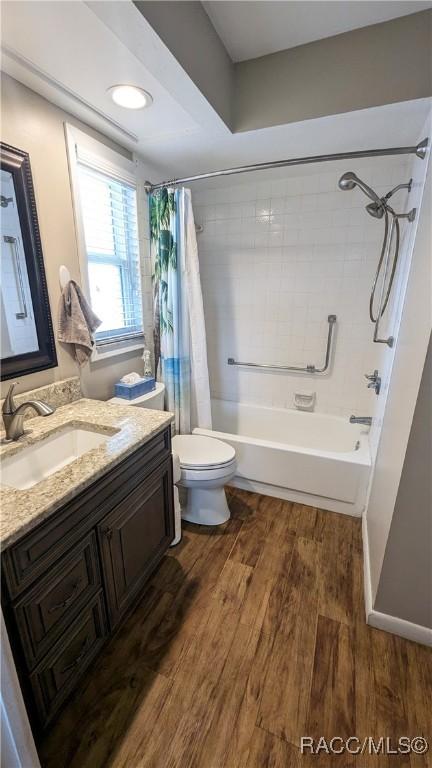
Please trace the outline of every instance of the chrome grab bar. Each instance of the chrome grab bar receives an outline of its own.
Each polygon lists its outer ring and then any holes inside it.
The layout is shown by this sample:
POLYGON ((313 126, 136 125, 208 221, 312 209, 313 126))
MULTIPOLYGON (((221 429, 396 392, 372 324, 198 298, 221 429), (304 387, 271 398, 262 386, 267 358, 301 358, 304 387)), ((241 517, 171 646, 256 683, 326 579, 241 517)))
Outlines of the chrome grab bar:
POLYGON ((17 319, 24 319, 28 317, 27 307, 26 303, 23 279, 21 267, 17 245, 17 241, 16 237, 4 235, 3 239, 5 243, 9 243, 13 246, 16 268, 18 279, 19 291, 21 295, 21 300, 23 311, 15 314, 17 319))
POLYGON ((287 371, 302 372, 312 374, 320 374, 326 372, 329 366, 331 354, 331 348, 333 332, 333 328, 337 319, 336 315, 330 314, 327 319, 329 325, 328 332, 326 352, 324 365, 320 368, 317 367, 313 364, 309 364, 305 367, 293 366, 286 366, 274 364, 263 364, 237 361, 231 357, 227 359, 228 365, 234 365, 238 366, 260 368, 287 371))

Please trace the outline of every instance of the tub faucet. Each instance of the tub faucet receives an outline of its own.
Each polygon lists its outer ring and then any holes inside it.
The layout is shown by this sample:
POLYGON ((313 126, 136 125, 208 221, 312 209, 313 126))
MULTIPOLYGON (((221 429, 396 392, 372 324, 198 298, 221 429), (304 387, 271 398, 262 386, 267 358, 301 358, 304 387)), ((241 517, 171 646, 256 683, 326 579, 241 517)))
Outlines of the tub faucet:
POLYGON ((359 424, 367 426, 371 426, 372 424, 372 417, 363 417, 351 415, 348 421, 352 424, 359 424))
POLYGON ((17 407, 13 397, 13 391, 16 385, 16 382, 10 386, 10 387, 3 404, 2 409, 2 415, 7 441, 17 441, 24 433, 24 419, 25 411, 29 408, 33 408, 39 416, 47 416, 53 413, 55 409, 45 402, 38 400, 30 400, 23 403, 17 407))

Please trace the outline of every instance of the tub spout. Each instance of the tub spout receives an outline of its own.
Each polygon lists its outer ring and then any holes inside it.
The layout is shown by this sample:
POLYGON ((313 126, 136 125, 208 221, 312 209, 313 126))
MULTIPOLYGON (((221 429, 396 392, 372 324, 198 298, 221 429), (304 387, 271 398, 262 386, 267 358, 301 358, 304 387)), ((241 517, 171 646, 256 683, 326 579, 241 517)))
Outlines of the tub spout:
POLYGON ((372 424, 372 417, 363 417, 352 415, 351 415, 348 421, 352 424, 359 424, 367 426, 371 426, 372 424))

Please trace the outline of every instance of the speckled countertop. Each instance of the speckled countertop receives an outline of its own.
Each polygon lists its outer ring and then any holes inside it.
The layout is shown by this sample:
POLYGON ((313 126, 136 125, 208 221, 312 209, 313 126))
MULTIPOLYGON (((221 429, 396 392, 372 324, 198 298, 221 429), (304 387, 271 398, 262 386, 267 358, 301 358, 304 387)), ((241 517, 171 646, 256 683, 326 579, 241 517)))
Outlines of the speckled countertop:
POLYGON ((42 481, 28 489, 20 490, 0 484, 0 545, 3 550, 12 544, 85 488, 170 424, 173 418, 170 413, 110 404, 98 400, 81 399, 58 408, 52 416, 34 418, 25 422, 26 433, 18 442, 0 444, 0 459, 5 459, 48 436, 73 426, 109 435, 108 439, 98 447, 87 452, 42 481))

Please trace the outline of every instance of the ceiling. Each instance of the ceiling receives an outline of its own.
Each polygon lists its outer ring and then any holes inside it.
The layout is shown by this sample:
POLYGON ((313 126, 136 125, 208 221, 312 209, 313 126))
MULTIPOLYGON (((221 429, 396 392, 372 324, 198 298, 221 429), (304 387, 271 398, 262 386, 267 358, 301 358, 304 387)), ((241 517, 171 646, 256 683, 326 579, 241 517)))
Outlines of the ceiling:
POLYGON ((137 149, 155 136, 161 139, 170 135, 180 136, 197 130, 199 126, 190 114, 163 86, 160 81, 96 15, 86 3, 75 0, 60 2, 24 0, 20 2, 7 0, 1 4, 2 38, 2 68, 9 74, 85 121, 96 121, 96 127, 109 124, 119 140, 132 149, 137 149), (125 110, 114 103, 106 90, 117 83, 136 84, 153 94, 154 104, 147 110, 125 110))
POLYGON ((377 2, 368 0, 312 0, 290 1, 278 0, 245 1, 210 0, 203 5, 232 60, 236 62, 258 57, 359 28, 417 12, 432 7, 432 1, 418 2, 414 0, 377 2))
POLYGON ((53 2, 2 2, 2 69, 55 104, 139 155, 148 169, 148 176, 153 182, 232 166, 256 163, 297 156, 413 144, 419 142, 431 100, 423 99, 240 133, 232 133, 132 2, 101 2, 97 0, 53 2), (122 109, 114 104, 105 92, 108 87, 122 81, 139 85, 152 93, 155 101, 150 109, 135 112, 122 109))

